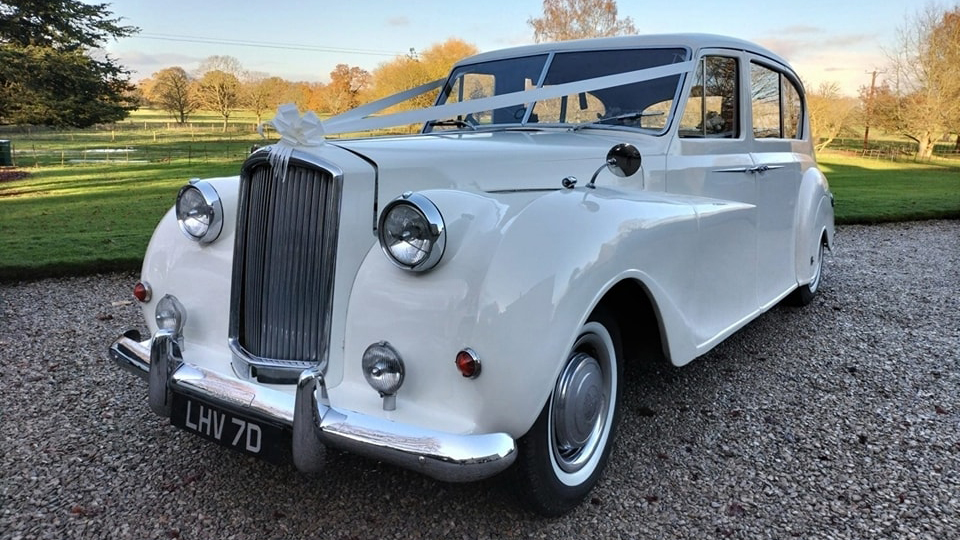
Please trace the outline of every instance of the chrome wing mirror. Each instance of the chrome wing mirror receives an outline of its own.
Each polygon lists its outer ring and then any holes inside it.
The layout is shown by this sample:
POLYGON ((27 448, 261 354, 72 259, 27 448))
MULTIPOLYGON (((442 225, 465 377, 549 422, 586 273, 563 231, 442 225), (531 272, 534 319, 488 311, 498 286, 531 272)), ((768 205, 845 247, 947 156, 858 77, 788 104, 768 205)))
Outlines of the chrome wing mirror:
MULTIPOLYGON (((605 168, 609 169, 613 174, 619 177, 628 177, 634 175, 641 167, 642 158, 638 149, 630 143, 621 143, 612 147, 608 152, 604 164, 596 170, 588 184, 584 187, 591 189, 595 189, 595 182, 600 172, 605 168)), ((563 188, 572 189, 575 185, 577 181, 575 177, 565 177, 562 182, 563 188)))

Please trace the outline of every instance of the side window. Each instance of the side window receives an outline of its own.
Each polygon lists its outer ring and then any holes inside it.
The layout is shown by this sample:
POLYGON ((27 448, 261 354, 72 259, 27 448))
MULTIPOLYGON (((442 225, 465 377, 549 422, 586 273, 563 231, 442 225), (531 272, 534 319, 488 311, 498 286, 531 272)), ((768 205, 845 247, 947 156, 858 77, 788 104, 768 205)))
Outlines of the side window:
POLYGON ((781 76, 783 96, 783 119, 784 133, 784 138, 801 139, 801 127, 802 109, 800 93, 791 80, 784 76, 781 76))
POLYGON ((781 138, 780 109, 780 85, 778 73, 752 62, 751 69, 751 84, 753 133, 755 138, 781 138))
POLYGON ((752 123, 754 138, 800 138, 802 107, 800 93, 793 83, 783 74, 755 63, 751 63, 752 123))
POLYGON ((738 64, 736 59, 717 56, 708 56, 700 60, 679 127, 679 136, 691 138, 735 138, 739 136, 738 87, 738 64))

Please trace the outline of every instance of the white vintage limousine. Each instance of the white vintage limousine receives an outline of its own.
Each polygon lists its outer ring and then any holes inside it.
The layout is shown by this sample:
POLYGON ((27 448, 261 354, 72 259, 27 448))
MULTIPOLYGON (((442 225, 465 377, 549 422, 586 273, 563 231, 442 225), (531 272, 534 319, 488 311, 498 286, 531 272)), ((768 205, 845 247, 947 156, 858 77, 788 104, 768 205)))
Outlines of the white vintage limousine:
POLYGON ((143 308, 150 335, 128 330, 109 347, 113 360, 148 379, 148 405, 175 425, 220 444, 270 460, 290 459, 301 471, 320 471, 327 447, 350 451, 447 481, 477 480, 513 468, 523 500, 538 513, 556 516, 577 506, 599 480, 614 443, 621 406, 625 363, 664 359, 678 366, 689 363, 783 299, 809 304, 820 286, 824 251, 833 244, 833 197, 814 159, 803 89, 797 74, 778 55, 748 42, 712 35, 653 35, 548 43, 480 54, 457 63, 447 78, 325 120, 284 105, 272 123, 281 140, 250 155, 235 177, 191 180, 153 234, 134 293, 143 308), (413 123, 423 126, 416 135, 345 139, 328 135, 413 123), (439 89, 435 107, 389 114, 384 110, 412 97, 439 89))

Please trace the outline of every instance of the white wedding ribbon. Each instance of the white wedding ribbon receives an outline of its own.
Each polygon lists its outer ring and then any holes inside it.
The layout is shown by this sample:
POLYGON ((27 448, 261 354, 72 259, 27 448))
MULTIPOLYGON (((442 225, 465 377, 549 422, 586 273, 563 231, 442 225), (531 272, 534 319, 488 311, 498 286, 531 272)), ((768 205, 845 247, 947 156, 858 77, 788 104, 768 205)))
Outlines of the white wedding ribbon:
POLYGON ((329 134, 364 131, 394 126, 421 123, 507 107, 527 104, 537 101, 646 81, 688 72, 696 66, 695 62, 687 61, 679 63, 638 70, 505 94, 375 117, 370 115, 389 106, 436 88, 437 81, 380 101, 391 103, 378 109, 372 107, 373 103, 361 108, 365 110, 358 114, 359 108, 328 119, 324 122, 324 130, 329 134), (414 94, 413 90, 430 87, 414 94))
POLYGON ((360 119, 379 112, 393 106, 433 90, 442 86, 446 79, 439 79, 411 89, 380 99, 329 118, 324 123, 325 126, 331 123, 341 123, 350 120, 360 119))
POLYGON ((273 120, 261 123, 258 127, 258 133, 264 138, 263 129, 264 125, 272 126, 281 137, 279 141, 268 148, 269 153, 268 160, 272 168, 275 179, 285 181, 288 165, 294 149, 305 147, 316 147, 324 144, 325 138, 323 124, 313 111, 309 111, 301 116, 295 104, 289 103, 280 106, 273 120))
POLYGON ((274 119, 258 126, 259 133, 263 136, 263 125, 271 125, 281 137, 279 142, 269 147, 269 161, 276 178, 285 179, 288 162, 295 148, 323 146, 326 134, 357 132, 402 125, 415 124, 519 105, 525 105, 539 101, 646 81, 689 72, 696 66, 695 62, 687 61, 678 63, 515 92, 500 95, 379 116, 374 115, 390 107, 436 89, 443 85, 444 80, 437 80, 373 102, 332 117, 323 122, 311 111, 301 116, 295 104, 281 104, 274 119))

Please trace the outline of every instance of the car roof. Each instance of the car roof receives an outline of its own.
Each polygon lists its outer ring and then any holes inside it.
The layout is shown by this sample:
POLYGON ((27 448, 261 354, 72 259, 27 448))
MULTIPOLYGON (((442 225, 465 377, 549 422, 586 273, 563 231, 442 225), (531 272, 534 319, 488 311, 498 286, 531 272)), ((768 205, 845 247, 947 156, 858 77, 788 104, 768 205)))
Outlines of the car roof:
POLYGON ((694 53, 703 48, 718 48, 749 52, 766 57, 789 68, 787 61, 764 47, 748 41, 720 35, 691 33, 636 35, 585 39, 543 43, 503 49, 481 53, 461 60, 456 66, 490 61, 508 58, 529 56, 554 52, 661 47, 681 47, 691 49, 694 53))

